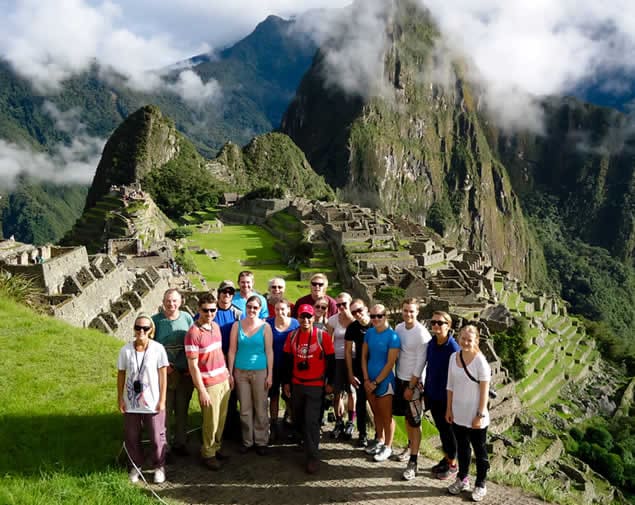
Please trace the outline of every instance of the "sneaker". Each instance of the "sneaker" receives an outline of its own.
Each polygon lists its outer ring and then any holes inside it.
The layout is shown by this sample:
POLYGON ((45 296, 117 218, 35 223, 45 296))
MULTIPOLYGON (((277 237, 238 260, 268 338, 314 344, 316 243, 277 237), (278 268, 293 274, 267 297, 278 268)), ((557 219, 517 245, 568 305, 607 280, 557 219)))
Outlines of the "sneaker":
POLYGON ((136 483, 139 481, 140 475, 136 468, 132 468, 129 473, 129 479, 131 483, 136 483))
POLYGON ((319 471, 320 465, 320 461, 316 459, 310 459, 307 463, 306 468, 306 472, 309 474, 315 474, 319 471))
POLYGON ((256 454, 260 456, 267 456, 269 453, 267 446, 262 446, 258 445, 255 450, 256 454))
POLYGON ((392 453, 392 449, 388 446, 382 445, 381 449, 374 455, 373 459, 377 462, 382 462, 388 460, 392 453))
POLYGON ((457 495, 464 491, 469 491, 470 487, 468 476, 461 480, 459 477, 456 477, 456 480, 447 488, 449 493, 453 495, 457 495))
POLYGON ((345 429, 343 421, 340 419, 341 420, 337 420, 335 426, 330 435, 332 439, 339 439, 342 435, 343 434, 345 429))
POLYGON ((210 458, 206 458, 202 459, 202 464, 208 469, 213 471, 217 471, 221 469, 221 464, 216 457, 212 457, 210 458))
POLYGON ((485 496, 487 493, 487 489, 485 485, 481 486, 476 486, 472 494, 472 500, 476 502, 482 501, 485 496))
POLYGON ((394 453, 392 459, 399 462, 404 463, 408 462, 410 458, 410 452, 408 448, 405 448, 402 452, 398 454, 394 453))
POLYGON ((367 436, 365 435, 360 435, 357 441, 357 447, 360 448, 365 448, 367 447, 369 442, 367 436))
POLYGON ((377 439, 373 439, 369 441, 367 441, 367 442, 365 450, 366 454, 372 455, 374 452, 379 442, 377 439))
POLYGON ((402 478, 407 481, 412 480, 416 477, 417 467, 417 463, 415 462, 408 462, 408 464, 406 468, 402 474, 402 478))
POLYGON ((449 466, 449 464, 446 458, 444 457, 435 465, 431 468, 431 472, 435 474, 438 473, 446 472, 449 466))
POLYGON ((369 451, 368 447, 365 451, 368 455, 374 456, 380 452, 385 447, 383 443, 379 442, 373 446, 369 451))
POLYGON ((352 421, 348 421, 345 427, 343 434, 343 438, 346 440, 351 440, 354 430, 354 425, 352 421))
POLYGON ((447 480, 452 479, 456 477, 458 472, 458 468, 456 464, 454 465, 448 465, 448 469, 444 472, 440 472, 436 473, 436 477, 441 480, 447 480))
POLYGON ((156 468, 154 472, 154 483, 159 484, 164 483, 166 479, 165 472, 163 468, 156 468))

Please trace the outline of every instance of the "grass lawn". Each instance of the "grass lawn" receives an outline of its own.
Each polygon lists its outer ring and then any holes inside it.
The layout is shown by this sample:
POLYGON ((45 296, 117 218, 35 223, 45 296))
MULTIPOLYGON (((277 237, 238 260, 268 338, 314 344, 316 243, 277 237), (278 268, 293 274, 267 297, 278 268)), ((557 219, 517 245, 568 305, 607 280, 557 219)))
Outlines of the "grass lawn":
MULTIPOLYGON (((188 244, 197 246, 204 249, 213 249, 219 253, 220 257, 214 260, 203 254, 191 254, 196 266, 207 281, 210 287, 217 287, 221 280, 228 279, 236 282, 239 272, 243 270, 252 270, 255 275, 255 289, 260 293, 267 293, 267 281, 274 276, 282 276, 286 281, 286 294, 292 302, 309 292, 308 282, 299 280, 297 272, 283 263, 280 255, 273 247, 276 240, 272 235, 265 230, 257 226, 247 225, 224 225, 222 232, 204 233, 196 231, 188 239, 188 244), (250 262, 249 266, 241 265, 241 261, 250 262), (253 264, 258 262, 265 262, 268 264, 253 264)), ((323 271, 317 267, 314 271, 323 271)), ((329 288, 329 294, 334 293, 329 288)))
POLYGON ((37 315, 29 310, 0 297, 0 344, 4 372, 0 377, 0 504, 58 504, 81 503, 112 505, 155 503, 142 490, 129 484, 126 471, 114 464, 122 442, 123 420, 116 408, 116 359, 122 342, 96 331, 78 329, 51 318, 37 315))

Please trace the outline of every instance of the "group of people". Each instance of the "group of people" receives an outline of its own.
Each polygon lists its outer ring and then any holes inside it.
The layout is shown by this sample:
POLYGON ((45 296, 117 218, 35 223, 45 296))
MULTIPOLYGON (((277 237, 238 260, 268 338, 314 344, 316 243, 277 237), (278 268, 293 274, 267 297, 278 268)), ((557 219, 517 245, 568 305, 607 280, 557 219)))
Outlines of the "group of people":
POLYGON ((240 427, 241 454, 253 450, 262 457, 268 455, 270 443, 282 434, 279 425, 280 396, 286 404, 284 419, 292 422, 298 444, 303 447, 307 473, 320 471, 319 444, 325 409, 325 398, 332 395, 335 424, 331 437, 350 440, 357 425, 357 445, 379 463, 392 457, 407 464, 401 477, 409 481, 417 475, 423 411, 429 409, 441 439, 444 458, 431 469, 438 479, 453 480, 447 490, 454 495, 471 489, 473 501, 481 501, 486 494, 488 459, 485 443, 489 416, 487 404, 491 370, 479 347, 478 326, 468 324, 459 330, 458 343, 452 333, 452 318, 445 312, 434 312, 429 322, 430 332, 418 319, 419 307, 416 299, 405 299, 402 304, 402 322, 392 329, 385 306, 379 304, 368 307, 365 302, 342 292, 334 299, 327 295, 328 278, 319 272, 310 277, 310 293, 293 303, 284 298, 285 282, 280 278, 270 279, 267 299, 254 291, 254 273, 245 270, 238 275, 238 290, 229 279, 220 283, 216 296, 209 292, 200 297, 195 318, 180 309, 183 300, 177 289, 166 290, 161 311, 153 316, 139 314, 134 323, 134 340, 121 349, 118 361, 118 403, 124 418, 125 446, 131 460, 130 481, 139 480, 143 457, 139 439, 144 425, 151 439, 155 483, 165 482, 165 462, 168 454, 186 455, 187 418, 190 400, 196 388, 202 413, 201 463, 211 470, 218 470, 230 456, 222 449, 223 440, 236 435, 240 427), (404 416, 409 445, 401 455, 393 454, 394 416, 404 416), (475 456, 476 480, 473 490, 467 476, 473 448, 475 456), (372 440, 368 435, 368 403, 374 419, 375 434, 372 440))

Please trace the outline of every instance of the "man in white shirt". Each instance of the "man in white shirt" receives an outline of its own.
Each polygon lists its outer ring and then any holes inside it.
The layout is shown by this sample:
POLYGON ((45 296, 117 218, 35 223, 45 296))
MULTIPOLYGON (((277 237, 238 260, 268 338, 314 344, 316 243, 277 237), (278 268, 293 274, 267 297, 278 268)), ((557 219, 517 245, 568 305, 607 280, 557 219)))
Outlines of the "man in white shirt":
POLYGON ((401 347, 396 369, 397 381, 397 386, 393 402, 393 415, 405 416, 405 424, 409 440, 409 446, 399 458, 400 461, 409 461, 402 475, 405 480, 411 480, 415 478, 417 469, 417 460, 421 439, 421 420, 420 416, 421 390, 424 381, 428 342, 431 340, 431 336, 426 328, 417 320, 419 303, 414 297, 402 301, 402 310, 403 322, 397 325, 395 330, 400 339, 401 347))

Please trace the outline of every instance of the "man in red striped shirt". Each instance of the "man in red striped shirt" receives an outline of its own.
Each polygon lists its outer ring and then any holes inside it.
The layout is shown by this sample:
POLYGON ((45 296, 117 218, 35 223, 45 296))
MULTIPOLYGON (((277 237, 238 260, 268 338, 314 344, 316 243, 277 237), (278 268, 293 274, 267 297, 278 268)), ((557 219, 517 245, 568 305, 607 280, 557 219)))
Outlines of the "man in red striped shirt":
POLYGON ((229 458, 221 452, 222 435, 225 423, 230 392, 233 387, 233 381, 228 371, 222 349, 222 338, 220 328, 213 320, 217 310, 216 298, 209 292, 200 297, 198 304, 199 318, 191 327, 185 337, 184 343, 189 369, 193 383, 197 390, 203 418, 202 429, 203 444, 201 450, 202 464, 211 470, 218 470, 222 467, 220 461, 229 458))

